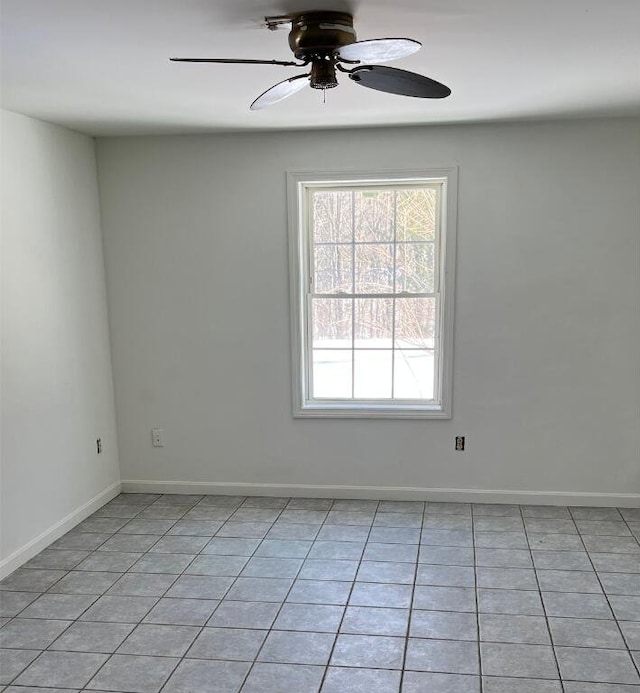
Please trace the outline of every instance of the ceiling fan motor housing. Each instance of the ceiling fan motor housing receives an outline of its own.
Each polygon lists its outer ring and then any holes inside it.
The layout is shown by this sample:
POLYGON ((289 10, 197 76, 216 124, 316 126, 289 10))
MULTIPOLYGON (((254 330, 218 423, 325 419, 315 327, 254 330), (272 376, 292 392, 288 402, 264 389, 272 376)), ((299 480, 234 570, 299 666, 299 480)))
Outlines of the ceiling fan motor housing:
POLYGON ((292 16, 292 27, 288 37, 289 46, 297 59, 312 61, 316 58, 325 58, 332 56, 335 50, 356 41, 356 35, 353 25, 353 16, 347 13, 335 12, 308 12, 292 16))

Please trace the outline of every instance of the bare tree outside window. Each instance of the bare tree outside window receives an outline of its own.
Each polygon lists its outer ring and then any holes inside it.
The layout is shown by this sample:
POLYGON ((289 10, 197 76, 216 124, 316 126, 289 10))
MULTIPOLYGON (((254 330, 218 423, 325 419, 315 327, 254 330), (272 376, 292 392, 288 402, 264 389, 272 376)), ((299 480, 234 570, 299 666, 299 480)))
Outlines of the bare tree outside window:
POLYGON ((438 229, 442 189, 436 185, 414 186, 377 186, 346 189, 318 189, 310 191, 311 219, 311 271, 310 304, 313 398, 381 400, 390 399, 433 400, 438 343, 438 229))

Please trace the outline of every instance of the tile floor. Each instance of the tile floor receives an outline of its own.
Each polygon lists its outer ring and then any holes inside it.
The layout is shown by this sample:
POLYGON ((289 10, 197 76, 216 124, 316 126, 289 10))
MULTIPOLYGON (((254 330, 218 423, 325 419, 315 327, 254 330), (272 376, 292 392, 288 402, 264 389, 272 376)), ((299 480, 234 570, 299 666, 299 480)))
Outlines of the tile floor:
POLYGON ((581 508, 377 501, 130 494, 118 497, 0 583, 0 688, 7 693, 84 690, 144 693, 481 693, 640 693, 640 509, 581 508))

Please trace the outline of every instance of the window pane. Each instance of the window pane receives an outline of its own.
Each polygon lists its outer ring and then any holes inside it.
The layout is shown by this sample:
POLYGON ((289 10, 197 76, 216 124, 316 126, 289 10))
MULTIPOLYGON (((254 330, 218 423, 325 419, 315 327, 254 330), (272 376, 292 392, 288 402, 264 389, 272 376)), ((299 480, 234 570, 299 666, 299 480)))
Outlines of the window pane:
POLYGON ((356 276, 355 293, 393 293, 393 246, 389 244, 373 244, 371 245, 356 245, 355 250, 356 276))
POLYGON ((434 391, 435 359, 433 351, 421 350, 395 350, 394 355, 395 360, 394 367, 394 398, 405 399, 434 399, 434 391))
POLYGON ((313 193, 313 231, 314 243, 329 242, 352 242, 352 196, 351 192, 327 191, 318 191, 313 193))
POLYGON ((328 293, 326 294, 345 292, 352 293, 352 246, 330 246, 315 246, 314 251, 314 293, 328 293))
POLYGON ((354 353, 354 397, 362 399, 391 398, 392 392, 392 350, 381 351, 357 350, 354 353))
POLYGON ((381 416, 393 416, 394 412, 418 411, 428 418, 442 396, 442 372, 450 369, 447 352, 441 369, 442 281, 444 277, 446 216, 441 213, 448 187, 446 176, 392 177, 388 180, 318 177, 319 182, 295 179, 298 192, 296 215, 301 224, 292 264, 298 308, 293 321, 296 327, 300 316, 301 378, 294 399, 302 399, 300 415, 338 415, 346 410, 348 416, 371 415, 370 405, 381 416), (424 401, 425 407, 412 406, 424 401))
POLYGON ((313 348, 352 348, 352 299, 321 299, 313 298, 312 303, 312 314, 313 348))
POLYGON ((435 348, 436 300, 433 298, 397 298, 396 302, 395 315, 395 348, 435 348))
POLYGON ((435 245, 431 243, 412 243, 408 244, 397 244, 396 249, 396 292, 430 293, 434 291, 435 262, 435 245))
POLYGON ((354 235, 356 242, 371 241, 369 242, 391 241, 394 236, 394 191, 361 190, 354 193, 355 207, 354 205, 355 223, 354 235))
POLYGON ((313 398, 352 398, 352 352, 348 350, 329 350, 313 349, 313 398))
POLYGON ((355 348, 391 348, 392 344, 393 309, 393 299, 355 299, 355 348))
POLYGON ((438 196, 438 191, 432 187, 427 189, 403 190, 397 192, 396 215, 397 241, 425 241, 434 240, 436 224, 436 208, 438 196))

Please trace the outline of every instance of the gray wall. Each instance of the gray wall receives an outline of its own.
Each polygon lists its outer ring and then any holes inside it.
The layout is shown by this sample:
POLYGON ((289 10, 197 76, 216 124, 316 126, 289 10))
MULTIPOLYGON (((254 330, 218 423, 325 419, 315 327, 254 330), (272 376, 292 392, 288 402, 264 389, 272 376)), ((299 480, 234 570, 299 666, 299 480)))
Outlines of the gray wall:
POLYGON ((526 491, 547 502, 546 492, 564 492, 592 502, 616 502, 614 495, 640 493, 639 260, 638 182, 640 178, 638 121, 621 119, 548 123, 269 134, 116 138, 99 139, 98 160, 123 480, 335 486, 374 487, 395 487, 526 491), (293 420, 291 410, 288 271, 285 173, 287 169, 335 170, 433 167, 459 165, 459 211, 452 421, 293 420), (166 447, 152 449, 149 430, 156 425, 165 429, 166 447), (454 435, 467 435, 467 451, 453 451, 454 435))
POLYGON ((94 143, 90 137, 2 110, 2 432, 0 572, 9 572, 83 517, 83 513, 105 501, 119 481, 118 456, 94 143), (96 439, 102 436, 104 453, 96 455, 96 439))

